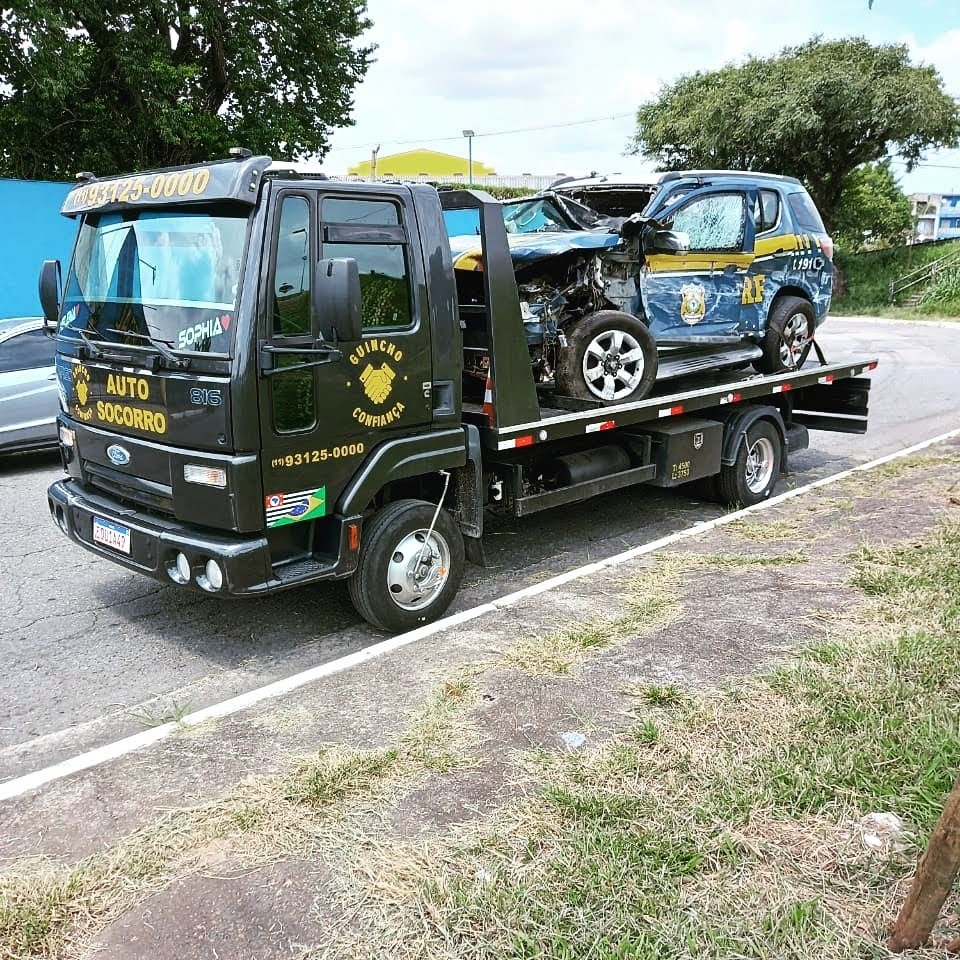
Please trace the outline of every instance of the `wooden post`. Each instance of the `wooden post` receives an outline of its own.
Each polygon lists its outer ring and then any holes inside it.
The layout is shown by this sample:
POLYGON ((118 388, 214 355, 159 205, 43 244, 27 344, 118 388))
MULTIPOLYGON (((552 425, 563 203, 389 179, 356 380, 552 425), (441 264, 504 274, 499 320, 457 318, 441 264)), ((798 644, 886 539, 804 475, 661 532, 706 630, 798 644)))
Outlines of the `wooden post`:
POLYGON ((914 880, 887 942, 887 946, 893 953, 924 946, 960 869, 960 777, 947 798, 944 810, 933 831, 927 848, 919 862, 914 880))

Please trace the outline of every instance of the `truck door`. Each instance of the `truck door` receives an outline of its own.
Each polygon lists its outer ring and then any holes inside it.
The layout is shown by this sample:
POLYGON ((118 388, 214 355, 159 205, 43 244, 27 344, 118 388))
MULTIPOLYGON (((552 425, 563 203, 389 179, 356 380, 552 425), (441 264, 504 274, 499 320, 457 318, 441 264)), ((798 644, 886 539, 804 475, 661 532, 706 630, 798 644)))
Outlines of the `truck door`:
POLYGON ((432 379, 430 340, 421 265, 415 255, 416 223, 407 191, 401 187, 382 192, 317 190, 291 184, 274 186, 269 238, 270 260, 262 297, 261 386, 262 463, 266 527, 279 527, 319 518, 330 512, 344 486, 375 447, 388 438, 422 430, 431 420, 430 386, 432 379), (356 259, 360 275, 363 334, 361 341, 338 343, 339 359, 330 359, 330 331, 323 337, 323 318, 311 315, 311 285, 317 260, 356 259))
POLYGON ((658 341, 694 340, 704 336, 724 338, 738 336, 742 320, 742 299, 745 274, 754 258, 753 191, 728 187, 714 187, 693 191, 655 216, 666 228, 689 236, 688 250, 678 253, 647 253, 641 273, 641 294, 652 332, 658 341))

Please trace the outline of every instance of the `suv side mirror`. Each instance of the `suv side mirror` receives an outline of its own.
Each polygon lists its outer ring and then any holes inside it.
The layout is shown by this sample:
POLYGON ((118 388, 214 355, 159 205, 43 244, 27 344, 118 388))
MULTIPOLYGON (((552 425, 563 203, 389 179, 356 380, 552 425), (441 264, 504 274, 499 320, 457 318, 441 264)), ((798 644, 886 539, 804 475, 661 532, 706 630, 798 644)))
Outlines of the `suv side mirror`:
POLYGON ((45 260, 42 265, 39 277, 39 298, 43 313, 45 326, 57 324, 59 316, 61 296, 61 266, 59 260, 45 260))
POLYGON ((689 233, 662 229, 658 229, 653 232, 646 241, 645 248, 648 252, 665 253, 683 253, 689 250, 690 240, 689 233))
POLYGON ((362 337, 361 292, 358 265, 355 259, 321 259, 317 264, 312 296, 312 308, 313 328, 325 339, 332 341, 359 341, 362 337))

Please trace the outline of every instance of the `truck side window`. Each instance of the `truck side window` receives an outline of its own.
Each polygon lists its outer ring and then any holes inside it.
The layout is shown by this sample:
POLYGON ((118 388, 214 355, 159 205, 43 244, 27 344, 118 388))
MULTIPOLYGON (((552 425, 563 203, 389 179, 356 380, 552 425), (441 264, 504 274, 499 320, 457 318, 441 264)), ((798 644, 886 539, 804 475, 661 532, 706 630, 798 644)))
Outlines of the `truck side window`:
MULTIPOLYGON (((305 197, 294 195, 283 197, 276 243, 273 287, 272 332, 273 337, 308 338, 312 336, 310 294, 312 265, 310 257, 310 207, 305 197)), ((276 364, 280 371, 271 378, 270 385, 274 426, 278 432, 296 432, 312 429, 316 422, 316 405, 313 369, 301 365, 310 360, 310 355, 290 354, 277 354, 276 364), (302 367, 284 372, 283 367, 302 367)))
POLYGON ((668 226, 671 230, 687 233, 690 239, 689 251, 719 251, 742 250, 744 239, 746 204, 744 195, 740 193, 710 194, 693 200, 675 214, 668 226))
POLYGON ((403 329, 412 325, 411 295, 405 245, 386 238, 400 226, 399 207, 391 201, 376 199, 344 199, 327 197, 322 201, 321 218, 325 226, 347 226, 359 228, 371 228, 370 239, 363 238, 353 242, 323 241, 322 254, 323 258, 351 258, 357 261, 360 278, 362 323, 363 330, 403 329), (376 238, 376 227, 389 227, 383 238, 376 238))
POLYGON ((303 196, 286 196, 283 201, 276 245, 273 317, 273 336, 302 336, 311 334, 310 305, 310 284, 311 272, 310 253, 309 204, 303 196))

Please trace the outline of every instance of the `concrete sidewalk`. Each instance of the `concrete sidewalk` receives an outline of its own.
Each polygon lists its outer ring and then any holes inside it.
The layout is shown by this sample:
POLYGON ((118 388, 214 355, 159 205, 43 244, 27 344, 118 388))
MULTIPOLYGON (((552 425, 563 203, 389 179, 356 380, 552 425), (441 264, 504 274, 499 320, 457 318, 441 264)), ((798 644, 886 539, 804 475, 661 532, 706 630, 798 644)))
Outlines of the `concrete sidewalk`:
POLYGON ((822 634, 825 626, 861 602, 842 560, 862 545, 889 545, 921 538, 946 517, 960 517, 960 438, 923 453, 838 482, 618 568, 604 571, 437 635, 227 719, 186 729, 151 747, 0 805, 0 853, 7 882, 0 876, 0 955, 108 958, 216 958, 220 960, 353 955, 359 887, 367 855, 388 856, 395 843, 415 837, 441 838, 460 825, 489 815, 531 786, 522 758, 532 749, 558 753, 599 743, 627 727, 637 685, 713 686, 756 672, 822 634), (5 899, 24 927, 21 941, 10 946, 3 937, 5 899), (617 621, 612 644, 596 627, 617 621))

